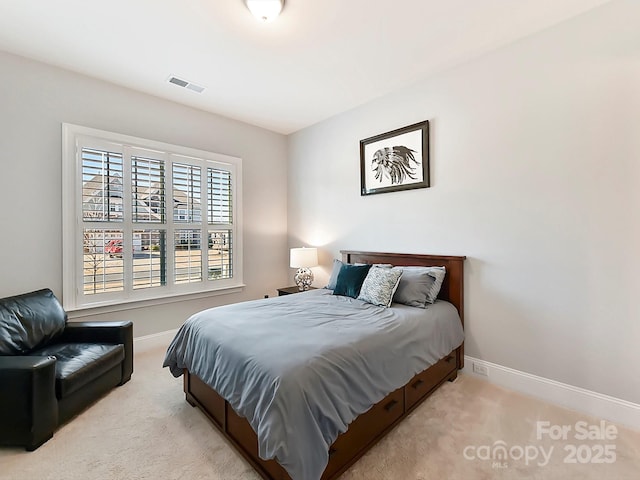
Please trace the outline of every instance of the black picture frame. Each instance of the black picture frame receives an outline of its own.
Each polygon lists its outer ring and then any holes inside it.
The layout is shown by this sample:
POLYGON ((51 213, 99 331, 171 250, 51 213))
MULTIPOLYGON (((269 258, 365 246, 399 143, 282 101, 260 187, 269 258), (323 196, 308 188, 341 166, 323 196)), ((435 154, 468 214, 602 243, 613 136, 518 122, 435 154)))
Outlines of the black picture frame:
POLYGON ((421 122, 368 138, 360 141, 361 196, 430 187, 429 168, 429 120, 421 122))

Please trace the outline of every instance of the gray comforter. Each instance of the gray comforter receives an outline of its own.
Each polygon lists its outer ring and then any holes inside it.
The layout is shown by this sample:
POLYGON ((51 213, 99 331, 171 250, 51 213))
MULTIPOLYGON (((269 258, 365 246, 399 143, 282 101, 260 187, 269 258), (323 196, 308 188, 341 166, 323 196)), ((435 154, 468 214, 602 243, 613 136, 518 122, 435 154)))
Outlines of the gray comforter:
POLYGON ((276 458, 294 480, 318 480, 328 462, 328 448, 353 420, 391 392, 405 384, 417 373, 432 365, 463 342, 463 333, 455 306, 439 301, 425 309, 393 304, 392 308, 381 308, 349 297, 333 296, 329 290, 315 290, 309 292, 218 307, 195 314, 180 328, 168 349, 164 363, 177 378, 185 367, 209 385, 228 401, 238 414, 247 418, 258 436, 260 456, 264 459, 276 458))

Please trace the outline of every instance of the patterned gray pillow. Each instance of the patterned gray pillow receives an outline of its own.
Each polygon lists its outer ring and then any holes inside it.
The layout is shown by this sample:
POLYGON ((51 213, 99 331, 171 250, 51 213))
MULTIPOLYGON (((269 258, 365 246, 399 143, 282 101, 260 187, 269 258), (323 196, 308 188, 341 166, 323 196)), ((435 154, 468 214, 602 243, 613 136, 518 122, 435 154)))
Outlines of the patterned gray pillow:
POLYGON ((390 306, 395 292, 400 281, 403 271, 401 268, 384 268, 374 266, 369 271, 362 285, 358 299, 362 300, 371 304, 386 307, 390 306))

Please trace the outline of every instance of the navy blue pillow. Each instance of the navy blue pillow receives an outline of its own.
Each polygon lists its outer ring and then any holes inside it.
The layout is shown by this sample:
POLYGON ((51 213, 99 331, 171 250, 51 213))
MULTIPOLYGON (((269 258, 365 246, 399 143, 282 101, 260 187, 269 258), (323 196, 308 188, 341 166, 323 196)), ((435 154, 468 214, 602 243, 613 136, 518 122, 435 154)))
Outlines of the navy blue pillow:
POLYGON ((341 267, 337 277, 335 289, 333 290, 333 294, 357 298, 360 292, 361 287, 372 265, 357 265, 343 264, 341 267))

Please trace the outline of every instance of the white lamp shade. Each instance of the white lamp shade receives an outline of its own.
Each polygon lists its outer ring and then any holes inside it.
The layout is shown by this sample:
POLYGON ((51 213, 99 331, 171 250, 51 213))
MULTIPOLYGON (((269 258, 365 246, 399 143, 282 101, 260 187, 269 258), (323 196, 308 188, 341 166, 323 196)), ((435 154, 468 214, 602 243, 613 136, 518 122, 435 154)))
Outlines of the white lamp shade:
POLYGON ((255 17, 265 22, 269 22, 275 19, 280 13, 283 7, 284 0, 244 0, 248 8, 255 17))
POLYGON ((290 268, 307 268, 317 266, 318 264, 317 248, 292 248, 290 251, 290 268))

